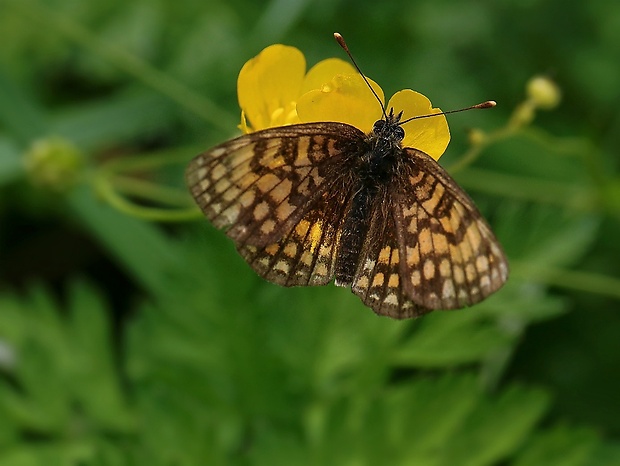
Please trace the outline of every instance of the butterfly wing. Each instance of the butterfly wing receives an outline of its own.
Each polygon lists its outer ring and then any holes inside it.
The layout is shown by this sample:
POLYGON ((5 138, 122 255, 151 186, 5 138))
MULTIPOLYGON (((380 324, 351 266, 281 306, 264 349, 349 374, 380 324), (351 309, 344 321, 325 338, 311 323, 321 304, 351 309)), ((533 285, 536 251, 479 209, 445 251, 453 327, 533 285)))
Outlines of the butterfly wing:
POLYGON ((277 243, 283 238, 287 237, 312 206, 322 203, 321 199, 331 183, 337 183, 346 171, 346 160, 365 135, 353 126, 339 123, 327 122, 286 126, 269 129, 242 136, 219 145, 199 155, 191 161, 186 172, 187 183, 193 196, 205 215, 216 227, 227 229, 227 234, 239 245, 251 245, 262 247, 277 243))
POLYGON ((305 214, 288 233, 278 242, 262 248, 251 244, 239 244, 237 249, 255 271, 264 278, 274 283, 285 286, 325 285, 332 281, 342 232, 342 225, 350 207, 350 191, 343 185, 336 189, 326 189, 320 197, 315 197, 305 208, 305 214))
POLYGON ((404 148, 406 154, 402 177, 391 187, 390 202, 394 205, 393 218, 400 256, 402 287, 407 296, 417 304, 427 309, 455 309, 477 303, 501 287, 508 277, 508 264, 500 245, 489 227, 470 198, 437 162, 423 152, 410 148, 404 148))
POLYGON ((371 207, 371 222, 361 254, 359 264, 351 288, 354 294, 360 297, 363 303, 370 307, 378 314, 400 319, 415 317, 422 315, 432 310, 415 303, 407 294, 405 288, 401 285, 404 275, 399 237, 389 190, 380 190, 371 207))

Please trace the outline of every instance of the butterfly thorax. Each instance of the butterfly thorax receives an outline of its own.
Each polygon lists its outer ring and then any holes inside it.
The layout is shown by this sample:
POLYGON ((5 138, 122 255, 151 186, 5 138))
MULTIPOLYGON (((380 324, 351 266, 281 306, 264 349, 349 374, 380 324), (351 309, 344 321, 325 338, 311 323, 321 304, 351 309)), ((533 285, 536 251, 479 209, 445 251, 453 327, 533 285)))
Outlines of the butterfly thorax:
POLYGON ((371 185, 389 182, 395 171, 399 155, 403 152, 401 144, 404 137, 404 131, 399 124, 402 113, 394 115, 392 109, 385 119, 379 120, 374 123, 372 131, 368 135, 365 141, 366 145, 365 149, 360 161, 360 175, 363 181, 371 185))
POLYGON ((404 132, 399 123, 401 114, 394 116, 391 110, 384 120, 378 120, 364 142, 364 146, 357 161, 356 168, 359 184, 353 195, 347 215, 344 220, 340 240, 341 251, 337 259, 335 274, 335 281, 338 286, 350 286, 356 274, 363 249, 370 226, 373 204, 380 198, 394 178, 398 175, 397 170, 399 159, 402 155, 402 147, 401 143, 404 137, 404 132))

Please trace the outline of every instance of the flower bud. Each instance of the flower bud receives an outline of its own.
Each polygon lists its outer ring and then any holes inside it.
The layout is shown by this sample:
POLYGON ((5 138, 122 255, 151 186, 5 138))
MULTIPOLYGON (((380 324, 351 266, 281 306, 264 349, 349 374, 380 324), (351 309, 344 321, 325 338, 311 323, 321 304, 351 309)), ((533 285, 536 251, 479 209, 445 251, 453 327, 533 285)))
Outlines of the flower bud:
POLYGON ((36 185, 56 191, 61 191, 69 187, 74 184, 81 170, 83 163, 82 153, 71 143, 64 139, 55 137, 36 141, 24 155, 24 162, 26 170, 33 183, 36 185))
POLYGON ((549 78, 542 76, 538 76, 530 79, 526 87, 527 96, 535 105, 538 108, 549 110, 555 108, 560 103, 561 97, 561 92, 558 86, 549 78))

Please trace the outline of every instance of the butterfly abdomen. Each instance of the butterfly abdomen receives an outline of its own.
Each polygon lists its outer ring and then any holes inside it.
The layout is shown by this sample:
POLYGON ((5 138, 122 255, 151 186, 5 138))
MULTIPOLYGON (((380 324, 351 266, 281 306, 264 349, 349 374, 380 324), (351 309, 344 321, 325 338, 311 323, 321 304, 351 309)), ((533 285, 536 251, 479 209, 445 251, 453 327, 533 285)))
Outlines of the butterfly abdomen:
POLYGON ((344 221, 340 238, 340 249, 336 260, 335 275, 335 284, 339 286, 350 287, 355 276, 362 249, 370 226, 372 203, 376 194, 372 192, 374 189, 364 186, 354 194, 349 211, 344 221))

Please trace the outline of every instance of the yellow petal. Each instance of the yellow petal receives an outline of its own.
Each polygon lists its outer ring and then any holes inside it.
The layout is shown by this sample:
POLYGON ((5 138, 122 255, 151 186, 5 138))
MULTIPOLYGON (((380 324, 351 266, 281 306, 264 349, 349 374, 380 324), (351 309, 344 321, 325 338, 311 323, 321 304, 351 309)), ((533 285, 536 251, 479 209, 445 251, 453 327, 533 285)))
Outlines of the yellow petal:
POLYGON ((291 118, 291 111, 294 116, 295 102, 300 93, 305 73, 306 62, 303 55, 297 48, 276 44, 266 48, 255 57, 244 64, 238 78, 237 87, 239 103, 252 131, 258 130, 287 123, 291 118))
MULTIPOLYGON (((405 137, 403 141, 403 147, 413 147, 426 153, 436 160, 443 154, 450 140, 450 134, 445 115, 441 115, 435 117, 416 119, 402 125, 405 132, 405 137)), ((429 99, 423 95, 409 89, 398 92, 391 98, 386 109, 394 108, 395 113, 403 111, 402 121, 417 116, 439 113, 442 111, 438 108, 433 108, 429 99)))
MULTIPOLYGON (((297 101, 297 112, 302 122, 332 121, 347 123, 356 127, 366 133, 370 131, 375 121, 381 118, 381 106, 359 74, 349 74, 345 75, 337 75, 317 89, 305 93, 297 101)), ((383 102, 384 95, 380 87, 371 80, 369 80, 373 88, 383 102)))
POLYGON ((323 84, 329 82, 335 75, 344 75, 355 74, 356 70, 352 65, 345 61, 337 58, 331 58, 323 60, 312 67, 307 73, 302 86, 300 94, 303 94, 312 90, 320 89, 323 84))

